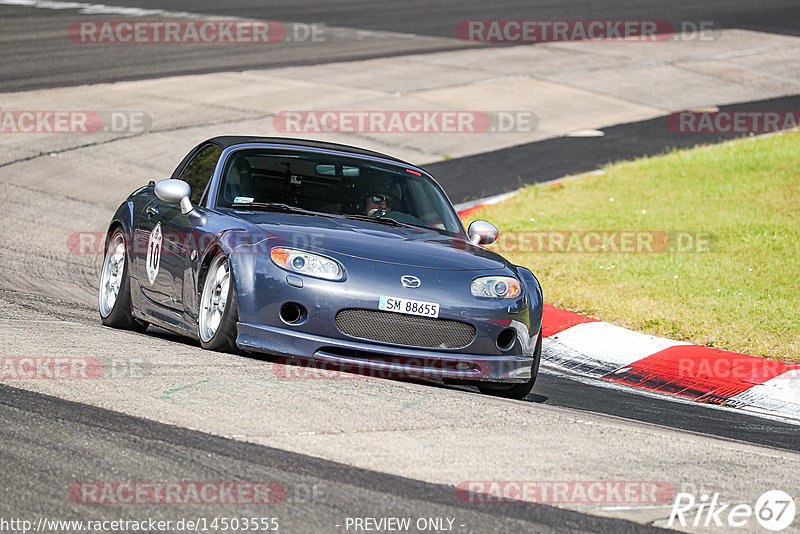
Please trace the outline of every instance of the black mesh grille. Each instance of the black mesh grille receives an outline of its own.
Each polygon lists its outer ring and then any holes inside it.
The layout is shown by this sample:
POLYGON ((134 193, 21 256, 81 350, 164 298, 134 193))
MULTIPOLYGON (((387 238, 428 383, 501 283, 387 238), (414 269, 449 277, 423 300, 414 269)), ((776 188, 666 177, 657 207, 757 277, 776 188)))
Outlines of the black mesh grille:
POLYGON ((473 341, 476 331, 474 326, 458 321, 439 319, 372 310, 346 309, 336 314, 336 326, 345 334, 358 338, 394 344, 426 348, 456 349, 465 347, 473 341))

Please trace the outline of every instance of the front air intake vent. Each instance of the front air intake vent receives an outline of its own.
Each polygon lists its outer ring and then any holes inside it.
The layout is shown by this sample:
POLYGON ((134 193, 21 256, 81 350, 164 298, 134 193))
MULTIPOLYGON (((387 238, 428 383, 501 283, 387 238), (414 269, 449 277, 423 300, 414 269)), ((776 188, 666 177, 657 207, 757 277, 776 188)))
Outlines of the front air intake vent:
POLYGON ((415 316, 381 311, 357 309, 345 309, 336 314, 336 325, 342 333, 356 338, 399 345, 424 348, 457 349, 468 346, 475 339, 476 329, 470 324, 458 321, 415 316))

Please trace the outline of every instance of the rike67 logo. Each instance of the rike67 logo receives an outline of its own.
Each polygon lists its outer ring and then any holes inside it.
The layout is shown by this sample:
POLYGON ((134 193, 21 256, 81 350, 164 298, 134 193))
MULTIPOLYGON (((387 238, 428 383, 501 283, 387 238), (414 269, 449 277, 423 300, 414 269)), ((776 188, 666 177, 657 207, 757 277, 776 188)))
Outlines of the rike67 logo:
POLYGON ((699 501, 692 493, 678 493, 675 498, 667 525, 669 527, 677 526, 738 528, 748 526, 753 527, 752 520, 755 519, 760 526, 770 531, 780 531, 791 525, 795 517, 796 509, 794 500, 786 492, 779 490, 770 490, 761 495, 757 500, 754 507, 747 503, 733 504, 721 502, 719 493, 715 493, 709 498, 708 494, 701 495, 699 501))

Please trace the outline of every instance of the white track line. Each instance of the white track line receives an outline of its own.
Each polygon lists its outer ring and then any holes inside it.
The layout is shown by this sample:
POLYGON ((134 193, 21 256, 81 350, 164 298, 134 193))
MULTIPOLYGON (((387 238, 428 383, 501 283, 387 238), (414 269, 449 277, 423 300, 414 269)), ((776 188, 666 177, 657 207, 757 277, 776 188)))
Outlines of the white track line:
MULTIPOLYGON (((95 15, 122 15, 132 17, 159 17, 176 19, 242 21, 249 20, 238 17, 203 14, 180 11, 173 11, 158 9, 147 9, 77 2, 64 2, 52 0, 0 0, 0 5, 26 7, 55 10, 78 10, 80 14, 95 15)), ((331 38, 357 40, 394 38, 399 39, 408 39, 417 38, 416 34, 402 32, 365 30, 352 28, 330 26, 320 23, 331 38)))
POLYGON ((155 16, 175 18, 205 18, 209 15, 201 15, 180 11, 170 11, 158 9, 150 9, 134 8, 118 6, 111 6, 103 4, 93 4, 77 2, 63 2, 51 0, 0 0, 0 5, 4 5, 28 7, 43 9, 59 10, 76 9, 82 14, 99 15, 115 14, 139 17, 148 16, 155 16))

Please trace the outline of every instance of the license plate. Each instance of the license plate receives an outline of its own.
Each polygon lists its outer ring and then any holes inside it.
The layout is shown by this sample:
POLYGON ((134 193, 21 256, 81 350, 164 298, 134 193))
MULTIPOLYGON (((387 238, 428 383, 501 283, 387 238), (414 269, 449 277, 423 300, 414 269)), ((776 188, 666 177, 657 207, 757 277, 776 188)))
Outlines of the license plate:
POLYGON ((437 318, 439 314, 439 304, 394 297, 380 296, 379 309, 385 311, 414 315, 437 318))

